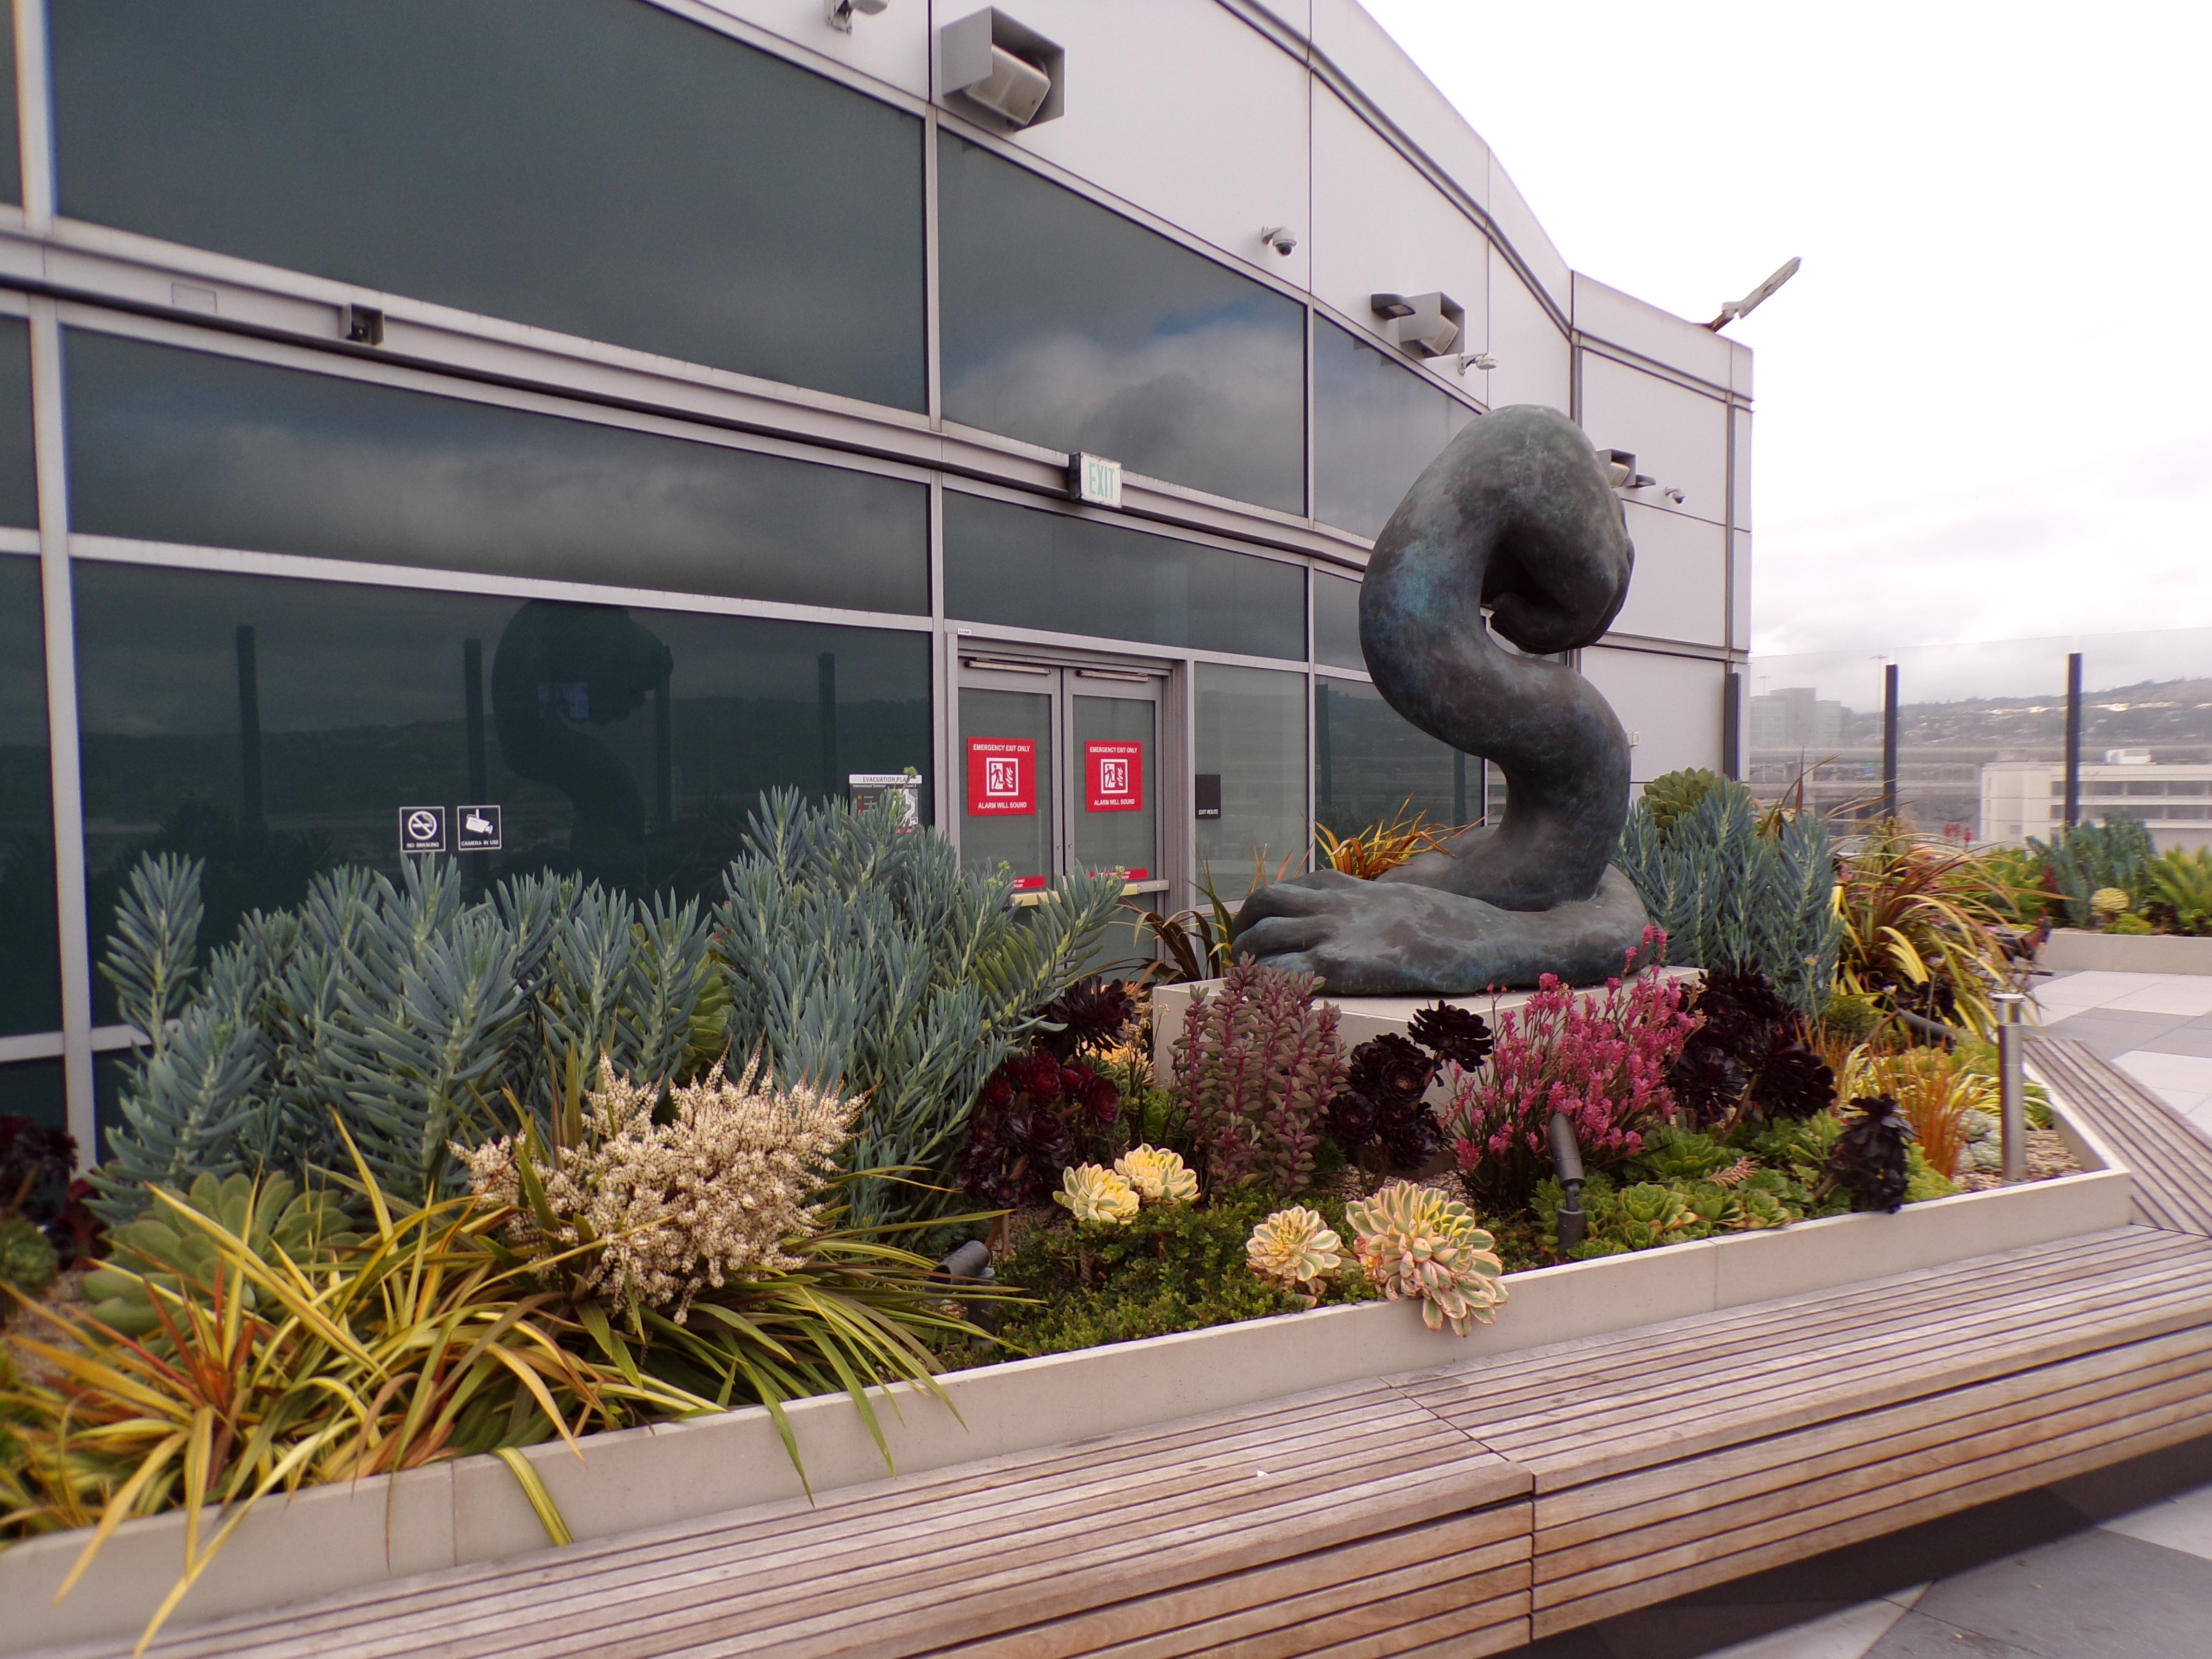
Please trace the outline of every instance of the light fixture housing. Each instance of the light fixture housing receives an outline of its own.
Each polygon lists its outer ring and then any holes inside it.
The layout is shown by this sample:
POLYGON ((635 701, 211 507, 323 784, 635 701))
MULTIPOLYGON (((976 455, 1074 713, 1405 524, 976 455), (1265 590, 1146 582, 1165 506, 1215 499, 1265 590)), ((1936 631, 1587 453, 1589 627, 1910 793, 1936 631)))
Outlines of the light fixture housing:
POLYGON ((1391 325, 1391 337, 1401 353, 1419 360, 1437 357, 1451 351, 1463 336, 1465 309, 1447 294, 1433 292, 1411 296, 1391 293, 1376 293, 1370 296, 1370 309, 1391 325))
POLYGON ((994 7, 988 7, 939 29, 937 63, 937 94, 939 100, 995 131, 1017 131, 1054 119, 1064 112, 1065 52, 1059 45, 994 7))

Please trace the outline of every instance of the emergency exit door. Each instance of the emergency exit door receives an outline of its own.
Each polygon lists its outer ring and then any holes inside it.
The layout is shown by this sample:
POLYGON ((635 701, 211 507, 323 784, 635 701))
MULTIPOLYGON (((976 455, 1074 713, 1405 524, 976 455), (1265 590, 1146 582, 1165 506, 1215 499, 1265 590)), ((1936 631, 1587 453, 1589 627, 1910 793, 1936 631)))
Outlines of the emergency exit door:
POLYGON ((1166 887, 1160 805, 1162 676, 1140 669, 969 656, 963 660, 958 692, 959 841, 963 864, 970 867, 1008 866, 1018 890, 1040 890, 1065 872, 1122 871, 1126 883, 1140 891, 1166 887))

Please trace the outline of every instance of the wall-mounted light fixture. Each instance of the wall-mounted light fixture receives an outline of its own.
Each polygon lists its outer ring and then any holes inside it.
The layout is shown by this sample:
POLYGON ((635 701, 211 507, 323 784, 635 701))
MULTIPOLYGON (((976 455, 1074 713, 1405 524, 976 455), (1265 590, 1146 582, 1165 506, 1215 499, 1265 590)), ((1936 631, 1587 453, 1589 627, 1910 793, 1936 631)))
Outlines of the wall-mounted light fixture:
POLYGON ((1064 52, 1057 44, 991 6, 945 26, 939 31, 938 99, 990 126, 1015 131, 1055 118, 1064 112, 1064 52))
POLYGON ((1651 487, 1657 483, 1656 479, 1636 471, 1637 458, 1634 453, 1613 449, 1598 451, 1599 460, 1606 466, 1611 486, 1617 489, 1634 489, 1651 487))
POLYGON ((825 20, 830 26, 842 32, 850 33, 853 27, 853 17, 855 12, 871 15, 878 15, 886 9, 888 0, 825 0, 825 20))
POLYGON ((1260 234, 1261 241, 1273 248, 1279 256, 1288 257, 1298 245, 1297 238, 1287 226, 1262 227, 1260 234))
POLYGON ((1434 358, 1450 351, 1462 337, 1465 319, 1464 308, 1446 294, 1436 292, 1415 295, 1381 293, 1370 295, 1370 307, 1375 314, 1393 325, 1392 337, 1401 351, 1417 359, 1434 358))

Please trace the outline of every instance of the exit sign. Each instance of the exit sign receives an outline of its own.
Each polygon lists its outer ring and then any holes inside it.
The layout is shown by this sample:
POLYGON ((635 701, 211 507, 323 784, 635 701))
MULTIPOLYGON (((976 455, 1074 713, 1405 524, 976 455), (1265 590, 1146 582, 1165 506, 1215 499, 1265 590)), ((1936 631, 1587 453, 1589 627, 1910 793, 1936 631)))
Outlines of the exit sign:
POLYGON ((1069 490, 1073 500, 1119 509, 1121 505, 1121 464, 1097 455, 1078 453, 1069 458, 1069 490))

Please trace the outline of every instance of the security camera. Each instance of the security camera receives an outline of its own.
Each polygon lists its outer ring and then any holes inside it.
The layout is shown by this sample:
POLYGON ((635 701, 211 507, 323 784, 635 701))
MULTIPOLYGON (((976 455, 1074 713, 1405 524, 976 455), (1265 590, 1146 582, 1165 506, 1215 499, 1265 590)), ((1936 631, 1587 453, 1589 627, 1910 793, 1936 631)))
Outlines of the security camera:
POLYGON ((825 20, 832 27, 848 33, 853 28, 852 18, 854 13, 873 15, 880 14, 887 9, 888 0, 825 0, 825 20))
POLYGON ((1297 236, 1286 227, 1265 227, 1260 231, 1261 240, 1271 246, 1279 256, 1287 257, 1294 252, 1298 244, 1297 236))

